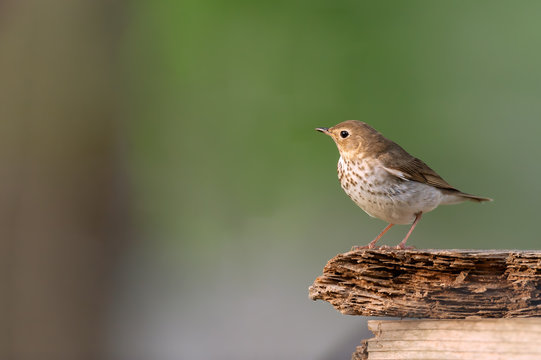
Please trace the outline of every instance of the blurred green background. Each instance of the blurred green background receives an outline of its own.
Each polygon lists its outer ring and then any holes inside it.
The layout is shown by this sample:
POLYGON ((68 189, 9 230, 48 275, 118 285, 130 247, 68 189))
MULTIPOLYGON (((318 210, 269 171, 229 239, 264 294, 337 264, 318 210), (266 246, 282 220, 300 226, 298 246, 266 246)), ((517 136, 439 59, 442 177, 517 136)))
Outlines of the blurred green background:
MULTIPOLYGON (((337 150, 331 140, 313 129, 351 119, 365 121, 427 163, 453 185, 466 192, 494 198, 496 202, 442 207, 425 216, 408 242, 419 248, 538 249, 541 110, 541 2, 532 1, 279 1, 191 0, 173 1, 0 1, 0 164, 2 221, 0 259, 3 267, 0 354, 5 359, 346 359, 366 333, 365 319, 341 315, 328 304, 308 300, 308 288, 330 257, 372 240, 386 224, 360 211, 341 190, 336 175, 337 150)), ((408 227, 394 227, 381 242, 392 246, 401 240, 408 227)))

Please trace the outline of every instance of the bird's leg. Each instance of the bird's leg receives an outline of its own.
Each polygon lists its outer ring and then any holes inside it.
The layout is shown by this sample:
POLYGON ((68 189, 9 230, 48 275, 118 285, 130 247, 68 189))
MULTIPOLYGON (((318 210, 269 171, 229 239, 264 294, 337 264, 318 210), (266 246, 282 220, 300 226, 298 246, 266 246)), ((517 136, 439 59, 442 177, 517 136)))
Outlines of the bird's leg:
POLYGON ((382 230, 378 236, 367 245, 365 246, 353 246, 352 250, 367 249, 371 249, 375 248, 375 244, 394 224, 390 224, 385 228, 382 230))
POLYGON ((368 248, 370 249, 374 248, 377 241, 395 224, 389 224, 388 226, 383 229, 377 237, 368 244, 368 248))
POLYGON ((396 248, 399 249, 406 249, 406 247, 405 245, 407 240, 413 231, 416 225, 419 221, 421 219, 422 213, 423 212, 419 212, 416 216, 414 221, 410 229, 404 239, 398 244, 396 248))

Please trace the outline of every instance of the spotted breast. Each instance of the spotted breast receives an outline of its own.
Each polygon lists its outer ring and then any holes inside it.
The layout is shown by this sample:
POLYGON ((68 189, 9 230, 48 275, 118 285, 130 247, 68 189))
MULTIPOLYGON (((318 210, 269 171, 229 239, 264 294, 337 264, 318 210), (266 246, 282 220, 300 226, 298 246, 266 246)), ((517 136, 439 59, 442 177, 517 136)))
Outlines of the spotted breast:
POLYGON ((341 186, 348 196, 362 209, 369 215, 383 220, 393 224, 409 224, 413 222, 417 213, 430 211, 439 205, 443 197, 442 193, 439 189, 413 181, 404 180, 390 174, 376 160, 359 157, 355 159, 348 159, 341 156, 339 160, 337 170, 341 186))

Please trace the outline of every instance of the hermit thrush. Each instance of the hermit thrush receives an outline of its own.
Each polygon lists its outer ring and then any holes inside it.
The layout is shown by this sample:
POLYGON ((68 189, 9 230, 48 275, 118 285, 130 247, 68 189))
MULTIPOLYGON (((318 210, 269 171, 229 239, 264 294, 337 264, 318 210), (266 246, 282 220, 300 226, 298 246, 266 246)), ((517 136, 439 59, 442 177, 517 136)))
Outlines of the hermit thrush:
POLYGON ((412 224, 407 234, 396 248, 404 249, 408 238, 423 214, 435 209, 438 205, 459 203, 468 200, 478 202, 491 201, 491 199, 463 193, 449 184, 421 160, 412 156, 397 144, 388 139, 364 122, 349 120, 330 128, 317 128, 315 129, 330 136, 337 145, 340 155, 337 169, 341 187, 352 200, 369 215, 384 220, 390 224, 366 247, 374 248, 377 241, 395 224, 412 224))

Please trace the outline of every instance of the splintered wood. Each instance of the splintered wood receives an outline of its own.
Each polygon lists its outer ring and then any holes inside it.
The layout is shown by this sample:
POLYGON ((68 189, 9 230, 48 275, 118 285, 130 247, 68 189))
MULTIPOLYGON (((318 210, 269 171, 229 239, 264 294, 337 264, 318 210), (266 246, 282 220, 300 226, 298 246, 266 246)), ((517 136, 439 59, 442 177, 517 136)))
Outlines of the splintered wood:
POLYGON ((541 359, 541 319, 480 319, 478 320, 436 320, 368 321, 368 327, 374 333, 375 337, 364 341, 352 356, 352 360, 383 360, 400 359, 404 360, 441 359, 512 360, 526 360, 541 359))
POLYGON ((323 275, 317 278, 309 290, 311 300, 326 300, 342 313, 352 315, 402 317, 442 319, 528 317, 541 316, 541 251, 510 251, 490 250, 484 251, 462 250, 419 250, 367 249, 339 254, 328 262, 323 271, 323 275))

